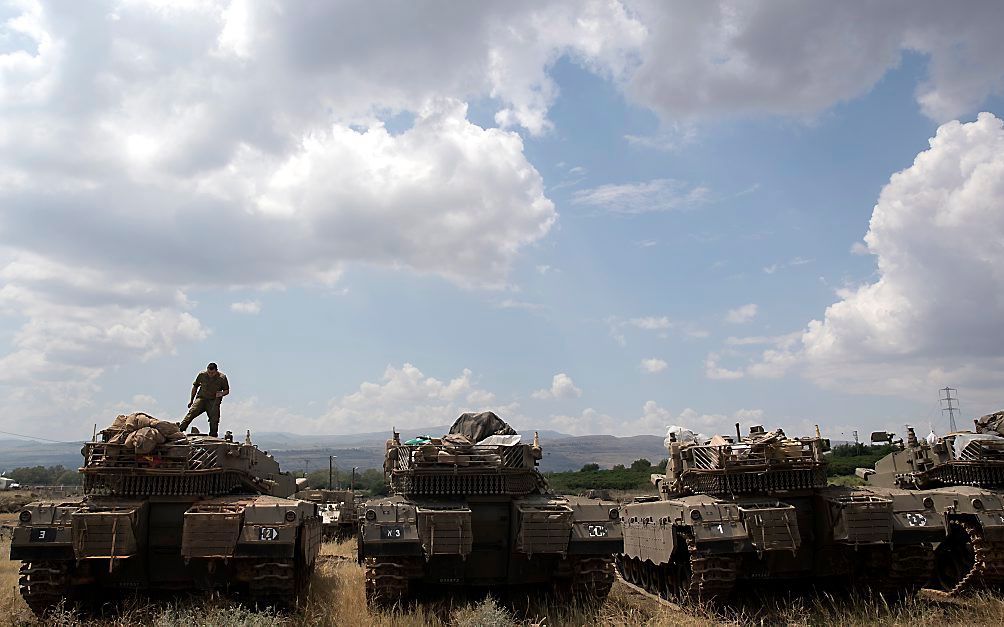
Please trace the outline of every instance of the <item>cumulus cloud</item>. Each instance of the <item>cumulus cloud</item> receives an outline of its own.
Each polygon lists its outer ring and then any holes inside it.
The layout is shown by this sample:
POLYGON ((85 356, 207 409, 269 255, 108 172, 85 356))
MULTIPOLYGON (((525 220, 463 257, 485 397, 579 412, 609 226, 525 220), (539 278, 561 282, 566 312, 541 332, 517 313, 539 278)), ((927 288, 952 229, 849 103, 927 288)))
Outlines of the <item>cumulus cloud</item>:
POLYGON ((106 282, 103 274, 56 263, 34 255, 21 254, 10 258, 0 269, 0 313, 24 321, 11 340, 11 351, 0 358, 0 392, 6 402, 20 407, 17 420, 28 421, 56 410, 82 410, 89 406, 99 376, 109 368, 128 361, 143 360, 174 353, 179 345, 204 339, 209 333, 187 310, 192 306, 180 291, 141 281, 106 282))
POLYGON ((745 377, 743 370, 729 369, 721 366, 719 363, 721 356, 717 353, 712 352, 708 354, 705 360, 705 376, 710 379, 717 380, 731 380, 745 377))
POLYGON ((749 303, 728 311, 725 317, 725 320, 730 323, 737 324, 742 324, 751 321, 758 314, 758 306, 754 303, 749 303))
POLYGON ((642 360, 640 364, 641 370, 646 373, 653 374, 661 372, 667 369, 668 363, 664 360, 657 358, 648 358, 642 360))
POLYGON ((261 310, 261 303, 257 300, 250 300, 248 301, 240 301, 231 303, 230 308, 234 312, 243 314, 254 315, 259 314, 261 310))
POLYGON ((576 387, 571 377, 564 373, 558 373, 553 376, 551 387, 538 390, 532 393, 532 397, 539 400, 550 399, 567 399, 580 397, 582 393, 581 389, 576 387))
POLYGON ((928 56, 928 77, 916 95, 923 112, 936 119, 945 120, 977 108, 988 94, 1002 92, 1004 49, 996 27, 1004 18, 1004 5, 991 1, 969 3, 963 11, 940 2, 899 0, 865 5, 822 0, 751 3, 724 0, 696 3, 641 0, 631 3, 639 20, 649 28, 638 55, 641 64, 630 75, 627 90, 634 98, 660 112, 667 120, 754 111, 810 116, 834 104, 865 94, 885 73, 899 64, 904 51, 917 52, 928 56))
POLYGON ((390 427, 413 428, 450 424, 464 411, 494 410, 506 420, 510 420, 517 407, 513 404, 498 405, 493 393, 478 386, 470 369, 465 369, 447 381, 428 376, 412 364, 406 363, 401 367, 387 366, 380 383, 363 382, 357 391, 332 401, 328 410, 315 424, 316 429, 322 426, 335 432, 358 432, 390 427))
POLYGON ((754 376, 779 376, 795 366, 819 384, 866 392, 929 396, 935 388, 949 383, 977 394, 979 390, 998 389, 1004 378, 1004 339, 999 322, 1004 316, 1004 302, 999 296, 1004 290, 1004 174, 1004 122, 987 112, 971 123, 950 122, 942 126, 910 167, 893 175, 878 197, 865 240, 868 250, 877 260, 878 280, 839 291, 840 300, 827 308, 821 320, 812 320, 801 334, 781 337, 746 370, 754 376))

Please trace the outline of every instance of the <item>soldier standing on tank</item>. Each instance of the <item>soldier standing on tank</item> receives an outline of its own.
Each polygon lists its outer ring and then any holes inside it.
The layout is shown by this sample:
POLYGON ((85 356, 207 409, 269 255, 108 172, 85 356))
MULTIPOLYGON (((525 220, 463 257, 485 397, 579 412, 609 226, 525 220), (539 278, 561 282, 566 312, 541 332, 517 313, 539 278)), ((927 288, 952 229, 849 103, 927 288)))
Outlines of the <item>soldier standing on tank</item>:
POLYGON ((208 363, 206 370, 198 374, 193 384, 190 401, 188 405, 189 410, 185 418, 179 425, 182 431, 186 430, 190 423, 204 412, 207 414, 210 427, 209 436, 218 437, 218 430, 220 418, 220 407, 223 397, 229 394, 229 385, 226 375, 219 371, 216 363, 208 363))

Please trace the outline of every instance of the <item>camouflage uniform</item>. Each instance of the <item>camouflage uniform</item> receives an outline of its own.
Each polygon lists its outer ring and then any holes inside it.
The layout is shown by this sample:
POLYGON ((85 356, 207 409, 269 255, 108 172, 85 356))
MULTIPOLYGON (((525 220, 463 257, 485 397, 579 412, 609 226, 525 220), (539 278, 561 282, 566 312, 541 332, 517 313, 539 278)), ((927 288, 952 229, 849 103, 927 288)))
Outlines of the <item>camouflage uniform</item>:
POLYGON ((211 436, 218 436, 218 430, 220 418, 220 408, 222 399, 216 396, 219 391, 229 391, 229 385, 226 375, 219 371, 214 375, 208 370, 198 373, 192 387, 198 387, 198 392, 186 416, 180 424, 181 430, 186 430, 190 423, 204 412, 206 413, 209 421, 211 436))

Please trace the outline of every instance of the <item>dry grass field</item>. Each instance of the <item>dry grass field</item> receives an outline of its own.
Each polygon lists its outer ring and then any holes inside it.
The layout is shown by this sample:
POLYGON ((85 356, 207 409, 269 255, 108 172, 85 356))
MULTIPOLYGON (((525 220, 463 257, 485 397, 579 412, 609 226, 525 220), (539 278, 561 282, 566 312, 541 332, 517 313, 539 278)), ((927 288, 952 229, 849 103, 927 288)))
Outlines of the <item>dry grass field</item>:
MULTIPOLYGON (((17 563, 0 559, 0 621, 9 625, 39 626, 44 625, 102 627, 144 625, 163 627, 198 625, 225 627, 244 625, 276 627, 300 627, 333 625, 370 626, 391 626, 448 625, 461 627, 509 625, 640 625, 649 627, 723 625, 901 625, 913 627, 932 627, 946 625, 1004 625, 1004 601, 986 593, 947 603, 924 598, 890 609, 884 603, 824 597, 810 600, 751 602, 744 608, 716 614, 700 608, 681 612, 665 608, 619 584, 597 614, 589 614, 575 608, 542 608, 517 615, 489 598, 478 601, 441 601, 398 612, 371 613, 367 610, 363 590, 363 570, 353 562, 354 544, 324 544, 323 557, 315 575, 306 611, 294 616, 279 616, 265 612, 253 612, 227 600, 197 597, 147 606, 137 601, 125 605, 115 617, 83 621, 66 612, 47 617, 45 621, 36 620, 17 593, 17 563)), ((0 547, 6 555, 8 548, 6 540, 0 547)))

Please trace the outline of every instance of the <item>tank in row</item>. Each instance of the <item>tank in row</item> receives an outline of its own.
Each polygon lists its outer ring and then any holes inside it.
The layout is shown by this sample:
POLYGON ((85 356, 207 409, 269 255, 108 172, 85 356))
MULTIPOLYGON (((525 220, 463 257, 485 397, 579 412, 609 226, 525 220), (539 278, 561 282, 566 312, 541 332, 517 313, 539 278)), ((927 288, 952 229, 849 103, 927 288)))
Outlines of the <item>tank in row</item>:
POLYGON ((894 434, 879 431, 872 434, 872 441, 891 444, 896 450, 877 462, 874 469, 858 469, 857 474, 863 478, 871 491, 897 499, 919 499, 926 507, 912 519, 918 526, 937 527, 934 577, 930 583, 932 587, 948 594, 958 594, 977 585, 996 587, 1004 585, 1004 450, 1004 411, 975 420, 974 430, 953 432, 942 436, 931 435, 920 440, 912 428, 908 428, 906 440, 896 440, 894 434))
POLYGON ((542 452, 537 435, 529 444, 494 413, 463 414, 443 438, 422 437, 402 442, 397 432, 386 444, 385 470, 392 495, 363 503, 357 558, 365 567, 367 600, 377 606, 388 606, 408 598, 422 587, 481 586, 496 591, 509 586, 544 586, 558 595, 590 603, 603 603, 614 581, 613 555, 624 548, 616 501, 555 495, 537 468, 542 452))
POLYGON ((237 595, 255 606, 293 608, 301 600, 318 555, 321 539, 321 521, 314 503, 290 498, 295 492, 295 478, 281 470, 273 457, 250 442, 235 442, 229 432, 225 438, 181 433, 176 423, 159 421, 143 413, 118 417, 113 425, 101 432, 101 439, 83 445, 83 497, 33 503, 21 510, 11 543, 10 559, 21 560, 19 590, 28 606, 39 616, 65 600, 67 607, 98 604, 137 591, 216 590, 237 595))
POLYGON ((906 493, 894 498, 868 490, 827 485, 827 441, 819 436, 792 438, 779 429, 769 433, 758 427, 744 437, 737 433, 734 437, 716 436, 708 442, 670 437, 667 442, 669 456, 665 475, 652 475, 660 496, 628 503, 621 510, 625 548, 617 563, 622 578, 668 600, 722 600, 743 582, 779 580, 863 586, 892 597, 912 594, 929 579, 934 563, 931 533, 914 518, 926 509, 922 499, 906 493))

